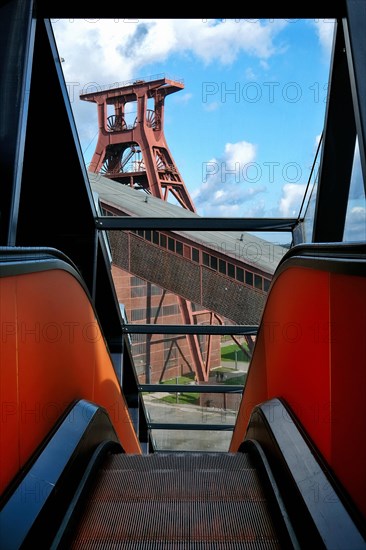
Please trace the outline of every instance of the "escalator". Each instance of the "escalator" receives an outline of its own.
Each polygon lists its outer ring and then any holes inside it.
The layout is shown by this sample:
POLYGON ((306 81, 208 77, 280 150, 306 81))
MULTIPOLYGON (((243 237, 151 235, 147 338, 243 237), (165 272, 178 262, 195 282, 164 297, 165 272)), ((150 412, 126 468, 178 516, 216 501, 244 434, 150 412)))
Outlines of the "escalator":
MULTIPOLYGON (((359 396, 364 374, 361 361, 350 379, 343 370, 334 370, 332 365, 342 357, 342 342, 336 331, 324 341, 306 339, 306 347, 296 341, 296 370, 294 366, 293 337, 274 338, 268 327, 287 326, 301 313, 304 330, 316 312, 319 323, 330 315, 353 317, 354 357, 363 358, 362 330, 365 324, 365 308, 359 307, 365 297, 364 246, 294 247, 280 265, 269 293, 229 452, 156 452, 144 453, 132 421, 128 384, 120 386, 102 334, 96 331, 91 338, 82 328, 101 330, 88 293, 78 273, 65 256, 52 249, 2 249, 0 280, 1 312, 3 327, 1 386, 2 395, 1 466, 0 532, 1 550, 39 549, 190 548, 314 548, 365 550, 365 527, 362 511, 362 475, 366 445, 360 436, 365 421, 359 396), (320 422, 308 404, 317 391, 325 404, 344 390, 345 386, 352 397, 352 408, 333 399, 330 422, 320 422), (286 307, 275 307, 284 292, 293 296, 286 307), (54 332, 55 327, 67 327, 67 336, 54 332), (308 298, 317 290, 316 305, 308 298), (75 328, 70 338, 70 320, 75 328), (348 433, 348 446, 343 444, 348 433)), ((341 327, 324 321, 334 332, 341 327)))
POLYGON ((45 444, 41 445, 2 499, 0 515, 1 550, 49 549, 53 550, 137 548, 262 549, 281 549, 322 548, 332 550, 361 550, 365 548, 365 540, 345 501, 341 490, 329 475, 294 419, 290 422, 290 411, 278 400, 259 405, 252 414, 247 437, 237 453, 177 452, 157 452, 147 455, 124 452, 106 411, 84 400, 73 404, 57 425, 45 444), (314 487, 318 487, 318 496, 314 499, 314 487))
POLYGON ((82 399, 70 407, 53 431, 46 444, 42 445, 25 467, 3 501, 0 516, 1 549, 6 550, 41 548, 56 550, 83 549, 142 548, 250 548, 257 549, 300 548, 279 489, 263 451, 256 441, 247 441, 239 453, 175 452, 157 452, 149 454, 124 453, 106 411, 82 399))
POLYGON ((78 524, 70 536, 65 539, 61 547, 66 549, 111 548, 115 545, 124 548, 252 548, 263 549, 292 548, 284 520, 270 492, 265 485, 254 456, 249 453, 226 454, 220 453, 159 453, 151 455, 133 456, 122 454, 108 455, 95 475, 78 524))
POLYGON ((157 452, 146 455, 124 452, 106 411, 87 401, 76 402, 69 409, 46 442, 35 454, 2 500, 0 516, 1 550, 49 549, 53 550, 134 548, 265 549, 298 549, 305 548, 361 550, 365 548, 365 539, 350 512, 336 483, 324 470, 296 422, 289 423, 290 413, 279 400, 257 406, 252 416, 247 437, 237 453, 193 452, 157 452), (318 499, 313 498, 316 484, 319 488, 318 499))

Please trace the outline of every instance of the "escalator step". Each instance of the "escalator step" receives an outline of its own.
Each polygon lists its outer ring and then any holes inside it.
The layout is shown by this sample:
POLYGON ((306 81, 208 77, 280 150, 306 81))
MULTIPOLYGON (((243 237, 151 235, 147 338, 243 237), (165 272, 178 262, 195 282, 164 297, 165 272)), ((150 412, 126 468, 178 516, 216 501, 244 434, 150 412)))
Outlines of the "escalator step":
POLYGON ((158 453, 149 455, 110 455, 95 477, 71 544, 71 549, 158 548, 226 549, 233 548, 272 549, 282 548, 271 515, 269 503, 266 498, 258 473, 248 454, 200 453, 158 453))

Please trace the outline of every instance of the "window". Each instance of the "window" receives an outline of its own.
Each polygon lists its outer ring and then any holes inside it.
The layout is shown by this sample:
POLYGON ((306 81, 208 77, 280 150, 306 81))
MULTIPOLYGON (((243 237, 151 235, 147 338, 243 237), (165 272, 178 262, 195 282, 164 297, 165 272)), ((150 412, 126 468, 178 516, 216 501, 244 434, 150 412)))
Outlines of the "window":
POLYGON ((226 275, 226 262, 224 260, 220 259, 219 260, 219 272, 226 275))
POLYGON ((177 241, 176 242, 176 253, 180 255, 183 255, 183 244, 181 242, 177 241))
POLYGON ((132 276, 130 279, 130 285, 133 286, 142 286, 146 284, 144 280, 139 278, 140 277, 132 276))
POLYGON ((136 287, 131 287, 131 298, 136 298, 146 296, 146 286, 140 286, 136 287))
MULTIPOLYGON (((172 304, 174 305, 163 306, 162 309, 162 315, 164 316, 175 315, 179 314, 180 311, 179 306, 178 304, 172 304)), ((156 309, 158 308, 153 308, 156 309)))
POLYGON ((146 335, 144 334, 131 334, 131 340, 133 344, 138 343, 145 343, 146 339, 146 335))
POLYGON ((160 234, 160 246, 164 248, 168 247, 167 246, 167 238, 164 234, 160 234))
POLYGON ((254 280, 254 284, 255 288, 262 290, 262 277, 256 274, 255 273, 254 280))
POLYGON ((237 267, 236 270, 236 279, 240 282, 244 282, 244 270, 241 268, 237 267))
POLYGON ((213 256, 210 256, 210 267, 215 270, 217 270, 218 262, 217 258, 213 256))
POLYGON ((229 278, 230 277, 235 279, 235 266, 233 264, 229 263, 227 265, 229 278))
POLYGON ((245 271, 245 283, 248 285, 253 286, 253 273, 249 272, 250 271, 245 271))
POLYGON ((209 255, 207 253, 203 253, 202 258, 203 256, 203 265, 208 266, 209 266, 209 255))
POLYGON ((169 237, 168 238, 168 249, 171 251, 175 252, 175 240, 169 237))
POLYGON ((192 260, 198 263, 199 263, 199 250, 193 247, 192 248, 192 260))
POLYGON ((162 288, 159 287, 153 284, 151 286, 151 295, 161 295, 163 292, 162 288))
POLYGON ((133 309, 131 312, 131 320, 134 321, 146 320, 146 309, 144 308, 140 309, 133 309))
POLYGON ((135 356, 138 355, 144 355, 146 352, 146 344, 142 343, 137 343, 139 344, 133 344, 133 353, 135 356))

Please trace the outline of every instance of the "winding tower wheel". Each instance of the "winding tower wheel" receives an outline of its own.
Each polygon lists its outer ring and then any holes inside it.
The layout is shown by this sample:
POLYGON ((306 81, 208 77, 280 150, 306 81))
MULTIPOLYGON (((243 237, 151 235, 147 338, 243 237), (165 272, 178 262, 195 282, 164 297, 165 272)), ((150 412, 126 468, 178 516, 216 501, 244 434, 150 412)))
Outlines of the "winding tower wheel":
POLYGON ((155 110, 149 109, 146 112, 146 126, 155 130, 159 128, 160 126, 160 119, 158 115, 155 110))
POLYGON ((108 131, 112 132, 123 131, 127 130, 127 123, 126 123, 124 115, 118 114, 113 114, 115 115, 110 115, 107 119, 107 127, 108 131))
POLYGON ((140 171, 144 170, 141 158, 141 149, 137 144, 131 143, 131 144, 121 146, 121 144, 109 146, 106 151, 106 155, 101 169, 101 173, 106 176, 116 176, 123 173, 128 172, 140 171))
POLYGON ((104 159, 100 172, 105 176, 111 176, 119 174, 121 171, 122 166, 121 165, 121 158, 123 153, 124 147, 121 146, 121 144, 116 144, 108 147, 106 151, 104 159))

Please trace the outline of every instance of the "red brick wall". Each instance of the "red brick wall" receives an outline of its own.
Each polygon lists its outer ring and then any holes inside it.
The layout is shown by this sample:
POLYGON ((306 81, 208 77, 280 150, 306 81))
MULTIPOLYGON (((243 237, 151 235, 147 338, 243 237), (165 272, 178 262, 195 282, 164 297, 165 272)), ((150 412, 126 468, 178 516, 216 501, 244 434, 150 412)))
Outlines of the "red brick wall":
MULTIPOLYGON (((138 376, 141 383, 154 383, 194 372, 192 366, 192 359, 187 337, 183 335, 171 335, 158 334, 154 335, 131 335, 133 356, 138 376)), ((118 299, 125 307, 128 323, 184 324, 180 310, 179 299, 176 295, 143 281, 143 284, 131 285, 131 282, 140 283, 137 279, 129 273, 113 264, 112 273, 118 299)), ((220 336, 212 336, 212 346, 210 358, 210 368, 221 365, 220 336)), ((205 313, 197 316, 197 323, 202 324, 210 324, 210 313, 205 313)), ((205 352, 207 348, 208 336, 202 336, 204 359, 207 360, 205 352)))

